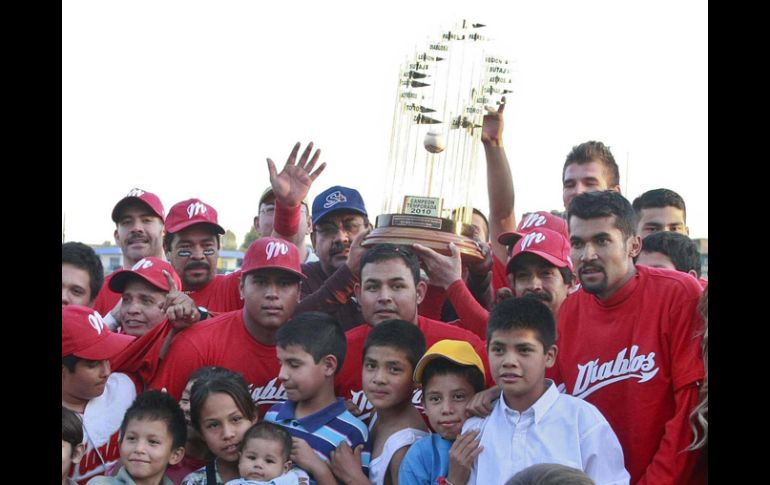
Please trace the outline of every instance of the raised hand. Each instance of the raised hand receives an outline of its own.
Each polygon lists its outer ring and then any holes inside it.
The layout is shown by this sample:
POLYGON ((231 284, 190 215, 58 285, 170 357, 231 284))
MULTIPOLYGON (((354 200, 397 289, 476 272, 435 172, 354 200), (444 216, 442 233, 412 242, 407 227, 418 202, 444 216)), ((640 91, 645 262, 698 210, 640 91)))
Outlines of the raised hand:
POLYGON ((503 95, 498 110, 490 106, 485 106, 485 108, 488 112, 484 116, 483 121, 481 139, 483 143, 501 147, 503 146, 503 141, 502 137, 504 124, 503 119, 503 112, 505 107, 506 99, 503 95))
POLYGON ((447 477, 447 481, 455 485, 466 484, 469 478, 472 465, 476 458, 483 449, 478 438, 479 430, 471 430, 460 435, 455 441, 451 447, 449 453, 449 464, 447 477))
POLYGON ((313 142, 309 143, 303 152, 298 162, 295 161, 301 144, 297 142, 293 148, 282 171, 278 174, 275 163, 271 159, 267 158, 268 167, 272 189, 277 201, 286 207, 297 207, 307 195, 313 182, 326 167, 326 162, 322 163, 314 172, 313 170, 321 153, 320 149, 316 150, 311 157, 310 155, 313 148, 313 142))
POLYGON ((462 279, 462 263, 460 253, 456 246, 452 243, 449 243, 450 256, 446 256, 439 253, 428 247, 418 244, 413 244, 413 248, 424 265, 431 285, 438 286, 446 289, 453 283, 458 280, 462 279))
POLYGON ((192 298, 179 290, 176 285, 169 271, 163 270, 163 273, 169 286, 169 291, 161 307, 164 312, 166 317, 171 323, 173 327, 180 330, 188 327, 200 320, 200 313, 192 298))

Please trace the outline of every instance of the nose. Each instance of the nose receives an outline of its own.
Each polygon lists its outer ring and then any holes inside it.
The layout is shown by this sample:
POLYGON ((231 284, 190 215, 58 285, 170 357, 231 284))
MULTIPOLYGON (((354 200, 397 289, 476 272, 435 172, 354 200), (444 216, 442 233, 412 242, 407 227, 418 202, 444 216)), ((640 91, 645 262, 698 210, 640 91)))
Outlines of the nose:
POLYGON ((350 242, 350 235, 344 228, 344 226, 340 225, 341 226, 337 226, 337 230, 334 239, 335 242, 348 243, 350 242))
POLYGON ((100 364, 100 373, 101 377, 108 377, 111 372, 111 368, 109 360, 102 360, 100 364))
POLYGON ((386 303, 392 301, 392 294, 390 290, 385 286, 384 286, 380 288, 378 295, 378 302, 382 303, 386 303))
POLYGON ((440 409, 442 415, 448 415, 453 414, 453 409, 451 405, 451 403, 449 399, 444 399, 442 402, 440 409))
POLYGON ((529 288, 532 291, 539 291, 543 289, 543 284, 542 279, 538 276, 534 275, 536 276, 533 276, 530 283, 529 288))
POLYGON ((273 300, 278 299, 278 287, 275 283, 271 283, 265 286, 265 297, 273 300))
POLYGON ((278 377, 282 382, 286 382, 289 378, 288 372, 287 370, 287 366, 283 365, 281 365, 279 371, 278 377))
POLYGON ((235 436, 235 430, 234 426, 227 422, 223 424, 222 431, 223 439, 226 440, 230 440, 234 438, 235 436))
POLYGON ((63 287, 62 292, 62 306, 65 306, 70 304, 71 302, 69 292, 65 289, 63 287))
POLYGON ((381 368, 378 368, 374 373, 371 381, 377 384, 382 384, 386 383, 385 370, 381 368))
POLYGON ((596 252, 594 247, 592 243, 587 243, 583 248, 580 257, 580 261, 588 261, 592 260, 596 258, 596 252))

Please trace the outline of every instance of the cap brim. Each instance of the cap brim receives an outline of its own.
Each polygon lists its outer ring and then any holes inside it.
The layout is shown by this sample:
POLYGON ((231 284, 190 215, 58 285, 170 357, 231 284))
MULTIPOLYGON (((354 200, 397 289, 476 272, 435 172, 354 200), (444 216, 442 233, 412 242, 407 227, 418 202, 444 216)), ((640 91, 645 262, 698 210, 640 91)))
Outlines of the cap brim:
POLYGON ((149 210, 163 221, 165 222, 163 216, 157 213, 157 211, 149 204, 145 201, 138 197, 132 197, 126 197, 119 201, 115 206, 113 210, 111 215, 113 222, 118 223, 119 215, 123 208, 127 203, 134 202, 138 202, 146 206, 149 210))
POLYGON ((226 232, 224 228, 216 223, 204 221, 185 221, 171 227, 167 226, 165 228, 167 233, 172 234, 176 233, 180 231, 198 224, 203 225, 207 225, 211 226, 215 229, 215 233, 222 235, 226 232))
POLYGON ((133 279, 138 279, 145 282, 161 291, 166 292, 170 291, 170 289, 159 285, 142 274, 129 270, 122 269, 118 271, 110 280, 109 285, 109 289, 116 293, 123 293, 128 282, 133 279))
POLYGON ((569 267, 568 262, 559 260, 559 259, 547 253, 539 251, 530 250, 526 250, 521 252, 510 258, 506 266, 506 273, 510 273, 512 264, 514 262, 515 258, 522 254, 533 254, 540 257, 544 259, 555 266, 559 268, 569 267))
POLYGON ((368 217, 368 213, 365 211, 357 208, 345 207, 337 207, 321 214, 320 216, 312 218, 312 223, 315 225, 322 219, 328 216, 333 213, 343 211, 352 212, 363 215, 364 217, 368 217))
POLYGON ((441 353, 426 353, 418 362, 413 375, 413 381, 417 383, 421 382, 423 372, 426 366, 431 362, 439 358, 442 358, 462 366, 471 366, 477 368, 477 364, 476 363, 458 360, 441 353))
POLYGON ((287 268, 283 266, 275 265, 264 265, 266 266, 261 266, 257 268, 248 269, 244 271, 242 268, 241 274, 244 275, 251 273, 255 271, 266 269, 276 269, 280 270, 296 275, 302 279, 306 279, 308 277, 301 272, 300 272, 287 268))
POLYGON ((506 232, 499 235, 497 240, 501 244, 508 246, 514 245, 517 241, 523 237, 522 233, 517 232, 506 232))
POLYGON ((89 360, 106 360, 110 359, 122 351, 136 339, 136 337, 124 334, 120 334, 113 332, 109 332, 105 338, 101 340, 96 344, 89 348, 72 353, 79 358, 89 360))

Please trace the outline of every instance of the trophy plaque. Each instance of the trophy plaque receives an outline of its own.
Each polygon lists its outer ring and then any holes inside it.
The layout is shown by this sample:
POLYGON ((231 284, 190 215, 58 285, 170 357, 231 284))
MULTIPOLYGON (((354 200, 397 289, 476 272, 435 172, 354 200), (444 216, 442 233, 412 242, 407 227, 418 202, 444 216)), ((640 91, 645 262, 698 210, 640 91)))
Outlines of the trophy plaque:
POLYGON ((375 227, 362 244, 368 246, 382 243, 407 244, 419 243, 445 255, 449 254, 448 243, 453 242, 459 250, 464 262, 480 261, 484 257, 475 241, 461 234, 464 225, 470 224, 473 212, 474 184, 485 106, 494 106, 504 94, 511 93, 508 61, 489 53, 490 39, 481 33, 484 25, 463 20, 419 51, 400 68, 393 117, 382 213, 376 219, 375 227))

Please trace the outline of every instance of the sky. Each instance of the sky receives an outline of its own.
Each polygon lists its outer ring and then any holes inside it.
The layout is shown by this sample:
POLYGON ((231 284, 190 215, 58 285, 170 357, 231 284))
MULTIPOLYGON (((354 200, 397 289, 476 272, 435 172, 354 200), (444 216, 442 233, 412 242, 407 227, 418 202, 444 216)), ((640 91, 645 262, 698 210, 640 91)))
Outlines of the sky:
MULTIPOLYGON (((462 18, 483 25, 499 54, 510 61, 513 92, 506 99, 504 144, 513 175, 517 219, 527 211, 562 209, 561 169, 572 146, 595 139, 609 145, 620 168, 622 193, 631 200, 650 188, 667 187, 685 198, 691 238, 708 237, 708 21, 707 1, 450 1, 224 1, 73 1, 62 2, 62 223, 65 240, 94 244, 111 241, 115 226, 110 217, 113 206, 134 186, 158 194, 167 209, 180 200, 197 197, 217 208, 220 224, 235 233, 239 244, 251 226, 260 194, 269 184, 266 157, 282 167, 294 143, 314 141, 328 167, 311 188, 310 199, 333 184, 358 188, 372 217, 381 212, 397 81, 401 64, 462 18)), ((488 210, 482 150, 479 171, 471 189, 478 208, 488 210)))

